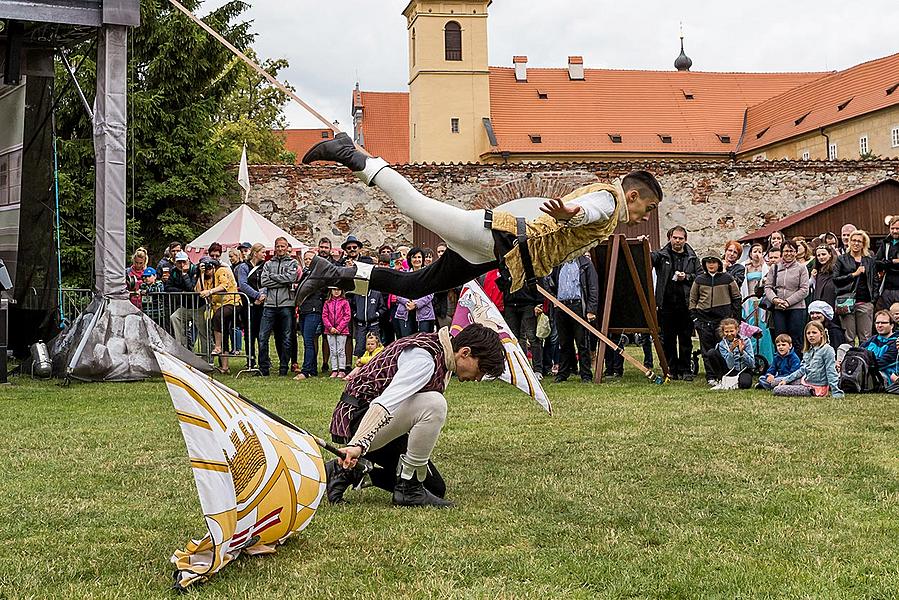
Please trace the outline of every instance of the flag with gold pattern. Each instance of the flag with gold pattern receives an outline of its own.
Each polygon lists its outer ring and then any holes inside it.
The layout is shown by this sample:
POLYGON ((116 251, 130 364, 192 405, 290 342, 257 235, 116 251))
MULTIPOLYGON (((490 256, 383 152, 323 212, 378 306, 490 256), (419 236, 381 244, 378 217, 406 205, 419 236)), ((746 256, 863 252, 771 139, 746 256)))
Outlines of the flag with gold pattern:
POLYGON ((325 491, 326 479, 322 457, 313 437, 279 423, 241 399, 237 393, 170 355, 156 353, 156 358, 170 393, 185 442, 208 531, 204 537, 190 541, 185 549, 176 551, 171 559, 176 568, 174 588, 182 590, 213 575, 243 552, 252 555, 274 552, 275 547, 309 524, 325 491))
POLYGON ((497 331, 503 344, 506 365, 501 380, 510 383, 528 394, 544 408, 548 413, 552 414, 552 407, 549 399, 532 369, 531 363, 497 307, 476 281, 471 281, 463 287, 456 307, 450 334, 455 335, 470 324, 478 323, 497 331))

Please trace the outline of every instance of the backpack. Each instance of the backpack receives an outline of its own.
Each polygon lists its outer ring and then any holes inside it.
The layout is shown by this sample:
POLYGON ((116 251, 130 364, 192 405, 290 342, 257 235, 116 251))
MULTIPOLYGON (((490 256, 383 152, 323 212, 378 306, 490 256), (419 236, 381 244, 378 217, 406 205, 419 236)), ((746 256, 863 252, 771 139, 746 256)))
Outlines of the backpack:
POLYGON ((868 350, 857 348, 850 348, 842 361, 839 385, 842 390, 847 393, 861 393, 878 391, 883 388, 882 381, 876 366, 876 357, 868 350))

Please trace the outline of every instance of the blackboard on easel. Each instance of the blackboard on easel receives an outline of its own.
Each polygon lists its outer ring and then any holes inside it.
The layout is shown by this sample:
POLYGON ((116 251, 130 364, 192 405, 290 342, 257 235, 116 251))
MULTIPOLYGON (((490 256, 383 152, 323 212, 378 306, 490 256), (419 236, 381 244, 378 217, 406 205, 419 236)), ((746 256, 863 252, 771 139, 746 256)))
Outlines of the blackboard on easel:
MULTIPOLYGON (((600 300, 599 331, 607 336, 628 333, 651 334, 663 374, 669 376, 669 368, 661 346, 653 284, 649 241, 644 238, 628 238, 620 234, 615 234, 592 250, 592 258, 597 271, 600 284, 600 300)), ((608 348, 605 343, 600 342, 595 357, 594 371, 596 381, 601 381, 605 355, 608 348)))

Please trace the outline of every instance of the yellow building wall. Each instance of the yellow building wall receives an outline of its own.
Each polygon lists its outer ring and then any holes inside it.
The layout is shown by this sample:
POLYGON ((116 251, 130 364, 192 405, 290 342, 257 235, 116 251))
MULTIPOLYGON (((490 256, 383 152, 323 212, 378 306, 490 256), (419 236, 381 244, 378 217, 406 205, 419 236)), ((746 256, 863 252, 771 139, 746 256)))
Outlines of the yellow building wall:
POLYGON ((407 19, 409 51, 410 162, 475 162, 490 145, 481 119, 490 116, 490 104, 487 37, 487 10, 490 0, 474 1, 444 1, 412 0, 404 12, 407 19), (444 29, 449 21, 459 22, 462 32, 462 61, 445 60, 444 29), (452 133, 452 119, 459 119, 459 133, 452 133))
MULTIPOLYGON (((899 158, 899 147, 892 147, 891 130, 899 127, 899 105, 865 115, 825 128, 825 132, 832 143, 837 144, 837 159, 850 160, 859 159, 861 155, 859 141, 862 136, 867 136, 869 153, 882 158, 899 158)), ((760 148, 754 151, 742 154, 738 158, 742 160, 750 160, 762 153, 767 160, 790 159, 801 160, 803 152, 808 151, 810 160, 827 160, 827 140, 817 131, 787 141, 760 148)))

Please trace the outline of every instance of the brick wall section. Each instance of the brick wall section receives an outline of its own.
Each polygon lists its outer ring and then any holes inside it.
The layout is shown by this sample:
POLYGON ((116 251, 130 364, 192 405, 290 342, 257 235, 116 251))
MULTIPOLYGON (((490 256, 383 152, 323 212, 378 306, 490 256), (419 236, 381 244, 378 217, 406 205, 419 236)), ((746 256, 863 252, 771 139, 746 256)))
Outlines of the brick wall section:
MULTIPOLYGON (((842 193, 891 177, 899 178, 899 160, 854 161, 662 162, 648 161, 569 164, 447 165, 408 165, 395 167, 426 195, 465 208, 484 208, 525 196, 560 196, 586 183, 611 180, 635 169, 646 169, 657 175, 667 197, 660 207, 660 225, 662 233, 675 224, 685 225, 690 232, 690 242, 698 252, 721 247, 727 239, 740 237, 772 221, 804 209, 842 193)), ((369 245, 411 243, 412 222, 398 212, 390 200, 376 188, 366 188, 342 166, 251 166, 249 175, 253 184, 251 206, 310 245, 323 235, 339 241, 351 232, 369 245)))

